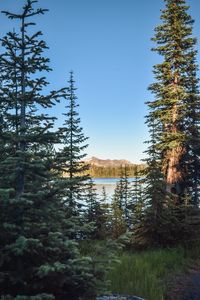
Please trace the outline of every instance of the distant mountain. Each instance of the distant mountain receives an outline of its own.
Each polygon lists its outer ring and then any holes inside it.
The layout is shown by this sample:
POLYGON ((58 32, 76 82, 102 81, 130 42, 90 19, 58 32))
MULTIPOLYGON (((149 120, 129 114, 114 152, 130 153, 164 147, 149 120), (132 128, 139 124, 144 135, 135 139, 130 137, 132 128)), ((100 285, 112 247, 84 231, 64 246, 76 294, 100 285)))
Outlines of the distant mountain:
POLYGON ((96 157, 93 157, 86 159, 86 162, 90 164, 91 165, 97 166, 100 167, 118 167, 128 165, 136 165, 134 164, 129 161, 124 159, 120 160, 114 159, 115 160, 107 159, 100 159, 96 157))
POLYGON ((145 166, 145 164, 134 164, 129 161, 124 159, 120 160, 114 159, 115 160, 107 159, 100 159, 96 157, 92 157, 87 159, 86 158, 85 162, 90 165, 89 174, 90 172, 91 177, 96 178, 119 178, 121 174, 121 166, 125 166, 126 164, 127 170, 127 171, 130 177, 134 177, 136 173, 142 170, 144 170, 145 166))

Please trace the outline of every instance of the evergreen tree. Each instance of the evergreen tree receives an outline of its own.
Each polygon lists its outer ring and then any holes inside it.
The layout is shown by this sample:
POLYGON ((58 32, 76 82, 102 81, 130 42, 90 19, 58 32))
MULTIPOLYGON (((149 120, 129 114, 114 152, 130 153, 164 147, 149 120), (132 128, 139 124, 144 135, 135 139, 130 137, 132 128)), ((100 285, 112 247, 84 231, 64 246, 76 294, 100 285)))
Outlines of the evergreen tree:
POLYGON ((161 163, 166 185, 166 191, 175 194, 176 204, 183 202, 183 198, 189 193, 193 204, 197 204, 198 200, 199 170, 199 143, 195 146, 199 138, 199 94, 198 86, 195 43, 196 45, 196 39, 192 37, 192 29, 193 21, 191 17, 188 13, 188 7, 185 0, 165 0, 166 6, 161 15, 162 24, 156 27, 154 41, 158 44, 154 50, 164 58, 161 63, 154 66, 154 72, 157 82, 151 85, 150 90, 155 94, 155 100, 148 103, 150 110, 155 121, 162 128, 160 138, 157 142, 156 146, 161 152, 162 161, 161 163), (191 191, 195 188, 194 192, 191 191))
POLYGON ((140 176, 142 173, 138 171, 138 167, 136 165, 135 172, 135 177, 133 183, 132 181, 131 196, 130 207, 132 215, 132 227, 134 227, 134 225, 140 221, 140 218, 142 213, 145 206, 145 204, 143 192, 144 179, 141 179, 140 176))
POLYGON ((86 208, 84 222, 93 224, 93 228, 90 233, 89 235, 91 239, 99 239, 101 235, 101 229, 102 225, 103 225, 101 221, 103 213, 102 208, 101 210, 100 204, 96 190, 93 182, 91 178, 88 183, 88 186, 86 192, 86 198, 85 196, 86 202, 86 208))
POLYGON ((104 185, 102 188, 101 198, 101 202, 104 203, 108 202, 108 198, 105 187, 104 185))
POLYGON ((160 136, 159 122, 156 123, 153 116, 149 115, 147 121, 149 127, 149 131, 151 139, 148 143, 150 144, 146 152, 147 153, 147 157, 146 161, 147 165, 146 169, 142 173, 144 178, 143 182, 144 186, 143 201, 143 208, 138 216, 139 221, 134 228, 134 241, 137 246, 145 247, 154 246, 160 246, 160 235, 159 231, 160 223, 162 223, 162 213, 165 199, 166 195, 164 178, 162 173, 162 169, 160 151, 157 151, 156 144, 160 136))
POLYGON ((109 216, 109 206, 107 196, 105 189, 105 187, 103 187, 102 192, 102 196, 98 196, 92 180, 91 178, 88 183, 88 187, 86 191, 85 200, 86 201, 84 217, 84 223, 90 224, 94 225, 93 226, 89 233, 88 238, 97 240, 101 239, 105 240, 109 235, 110 231, 109 216))
POLYGON ((60 128, 61 143, 62 143, 64 147, 57 155, 57 160, 58 168, 62 171, 66 178, 63 178, 63 189, 65 189, 66 199, 65 203, 69 210, 70 215, 79 215, 81 207, 83 206, 83 202, 85 199, 85 194, 87 187, 87 181, 90 177, 87 172, 89 167, 83 160, 86 155, 84 152, 88 145, 84 143, 88 138, 84 137, 83 130, 80 124, 80 120, 79 115, 77 111, 78 106, 79 106, 76 102, 77 98, 75 94, 76 89, 74 85, 73 72, 70 72, 69 87, 67 88, 67 92, 66 96, 68 103, 66 107, 67 111, 64 115, 66 118, 63 127, 60 128))
POLYGON ((159 214, 163 207, 165 199, 165 194, 166 185, 162 171, 162 159, 160 151, 158 151, 156 146, 159 138, 161 129, 158 121, 157 124, 152 116, 150 114, 147 118, 147 122, 149 127, 149 131, 151 140, 148 143, 150 144, 146 152, 147 156, 146 163, 147 163, 147 167, 143 172, 145 188, 144 193, 144 200, 147 206, 151 207, 155 215, 155 219, 159 214))
POLYGON ((89 261, 80 256, 77 244, 68 238, 74 229, 73 221, 66 218, 65 208, 62 199, 62 194, 57 183, 56 177, 53 171, 54 165, 53 160, 52 145, 57 140, 55 133, 51 131, 53 120, 47 113, 43 114, 41 110, 50 108, 63 94, 64 90, 54 91, 47 95, 42 92, 44 87, 48 84, 43 74, 50 69, 48 65, 49 59, 42 56, 47 46, 41 38, 41 32, 30 34, 29 27, 35 24, 30 19, 43 13, 47 10, 34 8, 35 0, 27 0, 21 14, 3 12, 10 18, 20 22, 20 33, 9 32, 1 41, 2 45, 5 51, 0 57, 1 72, 0 77, 0 173, 0 285, 1 299, 78 299, 87 294, 87 299, 92 298, 90 294, 95 294, 94 285, 89 261), (42 72, 42 76, 38 75, 42 72))
POLYGON ((117 182, 112 201, 111 206, 111 223, 113 235, 115 238, 126 232, 126 230, 130 228, 132 223, 132 213, 131 208, 132 210, 131 201, 131 187, 128 178, 128 174, 126 166, 121 166, 121 172, 119 181, 117 182))
POLYGON ((109 201, 108 196, 106 192, 105 186, 102 187, 102 192, 100 196, 100 205, 102 214, 100 220, 101 218, 101 235, 100 235, 102 239, 104 239, 109 236, 110 236, 111 226, 110 214, 111 214, 109 201))
POLYGON ((114 193, 114 201, 119 203, 119 207, 123 212, 124 220, 127 225, 127 228, 129 228, 131 224, 131 206, 130 208, 131 202, 131 186, 128 179, 129 177, 126 166, 122 167, 121 165, 121 172, 119 181, 117 183, 114 193))
POLYGON ((124 213, 121 207, 117 197, 114 195, 113 199, 111 203, 111 229, 112 237, 115 239, 119 238, 120 236, 126 232, 127 226, 127 225, 124 218, 124 213))

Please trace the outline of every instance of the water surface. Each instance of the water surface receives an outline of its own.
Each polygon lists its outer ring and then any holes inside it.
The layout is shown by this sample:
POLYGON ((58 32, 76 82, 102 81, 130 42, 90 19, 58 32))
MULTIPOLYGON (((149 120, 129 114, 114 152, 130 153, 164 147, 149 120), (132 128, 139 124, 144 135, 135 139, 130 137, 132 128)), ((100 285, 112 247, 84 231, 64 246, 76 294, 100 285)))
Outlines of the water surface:
MULTIPOLYGON (((106 192, 106 193, 108 196, 108 200, 111 200, 112 195, 113 195, 116 184, 119 180, 119 178, 95 178, 93 179, 95 186, 95 187, 97 191, 98 195, 101 195, 102 193, 102 189, 104 185, 106 192)), ((133 182, 134 180, 134 178, 128 178, 129 182, 133 182)))

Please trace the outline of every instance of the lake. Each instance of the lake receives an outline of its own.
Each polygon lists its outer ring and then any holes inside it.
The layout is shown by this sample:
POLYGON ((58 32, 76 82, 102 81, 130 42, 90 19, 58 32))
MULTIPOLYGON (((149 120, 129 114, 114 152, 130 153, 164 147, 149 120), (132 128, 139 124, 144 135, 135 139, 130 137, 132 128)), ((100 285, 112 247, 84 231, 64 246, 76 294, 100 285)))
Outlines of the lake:
MULTIPOLYGON (((114 192, 114 190, 116 186, 116 184, 119 180, 119 178, 93 178, 93 179, 98 195, 100 195, 102 194, 102 190, 103 186, 104 186, 109 199, 110 200, 114 192)), ((134 180, 134 178, 128 178, 129 182, 133 182, 134 180)))

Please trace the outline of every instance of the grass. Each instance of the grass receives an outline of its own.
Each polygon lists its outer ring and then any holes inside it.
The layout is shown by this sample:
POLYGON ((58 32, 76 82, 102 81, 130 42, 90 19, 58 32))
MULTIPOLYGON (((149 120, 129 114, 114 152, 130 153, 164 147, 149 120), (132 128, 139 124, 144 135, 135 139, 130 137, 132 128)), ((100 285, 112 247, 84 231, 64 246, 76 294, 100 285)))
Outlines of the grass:
POLYGON ((181 248, 176 249, 158 250, 147 251, 138 253, 127 252, 119 254, 119 259, 121 260, 121 264, 115 264, 108 274, 108 278, 111 283, 111 289, 113 293, 127 294, 139 296, 148 300, 163 300, 166 287, 166 283, 169 278, 184 271, 191 260, 193 254, 181 248))

